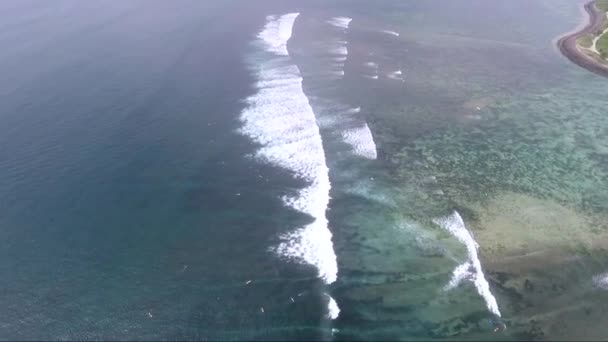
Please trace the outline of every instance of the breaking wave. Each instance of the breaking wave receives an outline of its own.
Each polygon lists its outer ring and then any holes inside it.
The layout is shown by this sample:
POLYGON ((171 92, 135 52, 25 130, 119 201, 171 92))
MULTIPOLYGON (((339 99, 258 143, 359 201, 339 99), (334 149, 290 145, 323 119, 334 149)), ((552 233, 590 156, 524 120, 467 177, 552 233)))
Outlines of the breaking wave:
MULTIPOLYGON (((307 181, 308 186, 300 190, 296 196, 283 198, 285 205, 310 216, 313 222, 281 237, 282 242, 273 250, 281 256, 299 262, 313 265, 317 268, 319 276, 327 285, 336 281, 338 268, 332 242, 332 235, 328 227, 326 212, 330 199, 329 194, 331 186, 321 137, 314 113, 302 88, 302 78, 298 67, 290 60, 287 48, 287 42, 291 36, 293 25, 299 13, 293 13, 280 16, 268 16, 266 26, 259 34, 255 44, 263 47, 264 55, 251 61, 250 68, 257 76, 256 93, 246 99, 247 107, 242 113, 240 118, 243 125, 239 131, 261 145, 255 156, 260 160, 289 170, 298 178, 307 181)), ((337 317, 338 307, 333 299, 329 302, 328 310, 331 317, 337 317)))
POLYGON ((448 290, 457 286, 464 280, 471 280, 474 284, 478 292, 485 301, 489 311, 499 317, 501 316, 496 299, 491 292, 487 281, 483 272, 479 258, 477 253, 478 245, 466 227, 461 217, 455 210, 453 214, 444 218, 435 220, 434 222, 449 232, 465 245, 468 253, 468 262, 458 266, 453 273, 452 278, 446 287, 448 290))
POLYGON ((343 140, 353 148, 354 153, 362 157, 373 160, 377 158, 377 149, 371 132, 367 123, 366 123, 361 126, 354 128, 348 129, 342 132, 343 140))
POLYGON ((329 20, 328 23, 336 27, 344 29, 348 29, 349 25, 352 20, 352 18, 339 16, 341 17, 334 17, 329 20))

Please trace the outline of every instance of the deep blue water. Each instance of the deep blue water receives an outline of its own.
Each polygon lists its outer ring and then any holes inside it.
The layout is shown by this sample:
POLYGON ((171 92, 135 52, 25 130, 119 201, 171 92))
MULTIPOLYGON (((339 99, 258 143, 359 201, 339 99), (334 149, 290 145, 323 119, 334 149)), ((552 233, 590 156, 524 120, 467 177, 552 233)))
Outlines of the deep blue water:
MULTIPOLYGON (((243 157, 255 149, 249 141, 235 132, 242 99, 251 92, 251 77, 241 62, 244 49, 265 17, 239 11, 234 3, 185 1, 172 3, 143 1, 82 3, 77 1, 52 2, 2 2, 0 35, 1 53, 0 155, 1 229, 2 318, 0 333, 4 338, 50 339, 97 338, 229 338, 233 329, 239 337, 254 336, 254 330, 293 321, 296 314, 275 308, 276 320, 258 315, 262 305, 273 317, 273 295, 289 288, 308 289, 315 274, 308 270, 287 269, 266 250, 290 215, 284 211, 275 193, 293 182, 290 176, 243 157), (243 282, 253 278, 268 280, 244 289, 243 282), (294 280, 276 281, 282 277, 294 280)), ((319 315, 312 305, 298 322, 309 320, 314 332, 319 315)))

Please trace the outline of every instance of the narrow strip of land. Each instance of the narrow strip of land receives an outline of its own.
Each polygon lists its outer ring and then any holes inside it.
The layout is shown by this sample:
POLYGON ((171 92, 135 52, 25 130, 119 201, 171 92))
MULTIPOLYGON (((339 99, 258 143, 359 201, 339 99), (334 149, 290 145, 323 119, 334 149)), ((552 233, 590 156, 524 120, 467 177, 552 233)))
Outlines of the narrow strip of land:
POLYGON ((596 1, 592 1, 584 5, 585 10, 589 14, 590 20, 589 24, 579 31, 565 36, 559 39, 557 44, 561 52, 572 62, 588 70, 600 75, 608 77, 608 61, 601 51, 597 49, 598 41, 607 38, 603 35, 607 34, 605 30, 608 20, 605 11, 598 8, 596 1), (580 40, 588 39, 589 35, 593 37, 590 42, 590 47, 585 47, 581 46, 580 40))

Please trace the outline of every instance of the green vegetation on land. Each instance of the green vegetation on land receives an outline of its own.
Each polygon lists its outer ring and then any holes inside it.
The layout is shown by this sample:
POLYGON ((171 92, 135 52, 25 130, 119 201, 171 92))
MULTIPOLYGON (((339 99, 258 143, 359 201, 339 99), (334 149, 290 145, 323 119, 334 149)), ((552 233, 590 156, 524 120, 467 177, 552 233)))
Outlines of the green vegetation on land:
POLYGON ((608 59, 608 33, 606 33, 598 40, 597 45, 597 49, 600 53, 600 54, 604 59, 608 59))
MULTIPOLYGON (((601 58, 608 61, 608 32, 605 30, 608 30, 608 20, 605 19, 601 31, 597 33, 596 38, 598 34, 602 36, 597 40, 596 44, 596 48, 599 53, 601 58)), ((598 8, 604 13, 608 13, 608 0, 597 0, 596 3, 598 8)))
POLYGON ((589 34, 586 35, 581 37, 577 39, 577 44, 585 48, 591 48, 593 39, 593 36, 589 34))
POLYGON ((603 23, 600 29, 595 32, 587 34, 578 38, 576 42, 578 46, 587 50, 586 53, 595 58, 597 58, 599 52, 599 58, 605 61, 608 61, 608 32, 604 34, 608 28, 608 21, 605 17, 608 12, 608 0, 596 0, 595 3, 597 9, 602 13, 603 23), (593 41, 597 39, 595 48, 593 43, 593 41))
POLYGON ((596 5, 598 8, 599 9, 604 12, 608 12, 608 0, 596 0, 596 5))

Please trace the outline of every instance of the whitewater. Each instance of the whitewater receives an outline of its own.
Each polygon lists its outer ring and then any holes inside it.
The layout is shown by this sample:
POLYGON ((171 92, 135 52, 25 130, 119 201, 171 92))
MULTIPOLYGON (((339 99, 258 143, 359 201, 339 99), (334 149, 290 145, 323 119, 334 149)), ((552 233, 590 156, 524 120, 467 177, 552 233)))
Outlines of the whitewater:
MULTIPOLYGON (((333 66, 335 70, 333 71, 333 75, 339 76, 341 77, 345 75, 344 70, 345 63, 347 59, 348 55, 347 41, 343 40, 340 40, 336 42, 336 45, 329 51, 333 56, 334 65, 333 66)), ((352 18, 346 17, 334 17, 327 21, 332 26, 340 29, 345 33, 349 28, 352 18)))
POLYGON ((487 281, 483 272, 477 251, 479 246, 472 236, 458 212, 454 211, 452 215, 433 221, 437 224, 448 231, 462 243, 465 245, 468 253, 468 261, 458 266, 453 272, 452 277, 445 289, 448 290, 457 286, 464 280, 469 280, 473 282, 479 294, 484 300, 489 311, 499 317, 501 316, 496 299, 491 292, 487 281))
MULTIPOLYGON (((271 249, 280 256, 301 263, 313 265, 317 268, 319 276, 327 285, 336 282, 338 267, 326 214, 330 198, 329 194, 331 187, 322 140, 315 116, 302 87, 302 79, 299 69, 291 60, 287 48, 287 43, 291 36, 294 23, 300 13, 292 13, 283 15, 267 17, 266 25, 258 35, 254 45, 262 49, 263 54, 249 64, 257 79, 257 92, 246 100, 248 106, 242 113, 240 118, 243 125, 239 131, 261 145, 255 156, 259 160, 291 171, 296 178, 304 180, 309 184, 294 196, 287 196, 282 199, 285 205, 309 216, 313 219, 311 223, 294 231, 281 236, 281 244, 271 249)), ((339 308, 335 300, 328 295, 328 316, 333 319, 338 318, 339 308)))

